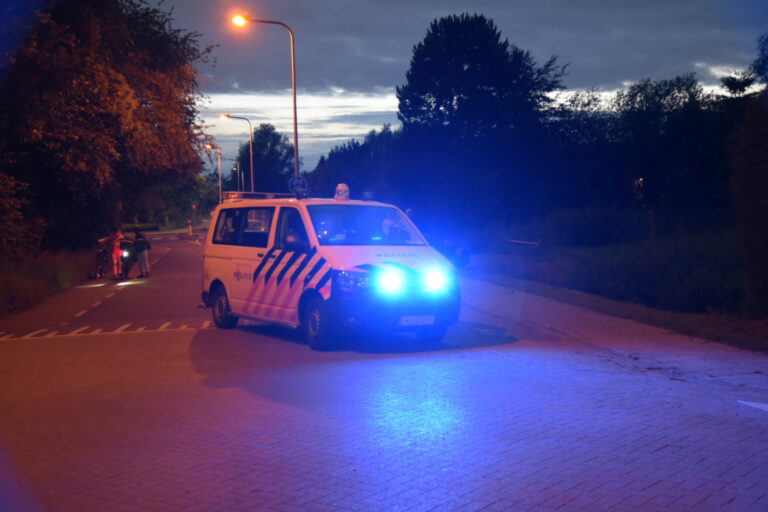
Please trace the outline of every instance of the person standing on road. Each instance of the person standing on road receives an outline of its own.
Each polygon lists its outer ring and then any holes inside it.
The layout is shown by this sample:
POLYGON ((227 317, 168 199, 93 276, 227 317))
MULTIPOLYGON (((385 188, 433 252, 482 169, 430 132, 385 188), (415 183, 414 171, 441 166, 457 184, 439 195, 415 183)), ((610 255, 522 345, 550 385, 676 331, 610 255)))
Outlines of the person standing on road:
POLYGON ((122 253, 120 245, 120 241, 123 237, 123 235, 120 226, 115 231, 111 238, 112 248, 113 272, 113 279, 120 279, 121 274, 122 270, 122 258, 121 260, 122 253))
POLYGON ((148 253, 151 248, 151 245, 139 228, 135 229, 134 245, 139 263, 140 267, 140 273, 139 278, 148 277, 150 276, 150 271, 148 253))

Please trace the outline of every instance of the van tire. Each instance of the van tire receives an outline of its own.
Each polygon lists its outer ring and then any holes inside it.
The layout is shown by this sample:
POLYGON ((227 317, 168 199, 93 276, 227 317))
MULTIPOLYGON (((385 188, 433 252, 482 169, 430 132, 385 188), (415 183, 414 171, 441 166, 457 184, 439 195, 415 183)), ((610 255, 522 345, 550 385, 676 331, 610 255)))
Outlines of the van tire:
POLYGON ((319 297, 311 297, 307 301, 302 311, 301 324, 301 328, 305 339, 308 345, 314 350, 329 350, 331 347, 331 342, 332 332, 327 305, 324 300, 319 297))
POLYGON ((232 315, 226 292, 223 286, 219 286, 213 293, 211 302, 212 314, 214 322, 218 328, 225 329, 231 329, 236 326, 238 319, 237 317, 232 315))

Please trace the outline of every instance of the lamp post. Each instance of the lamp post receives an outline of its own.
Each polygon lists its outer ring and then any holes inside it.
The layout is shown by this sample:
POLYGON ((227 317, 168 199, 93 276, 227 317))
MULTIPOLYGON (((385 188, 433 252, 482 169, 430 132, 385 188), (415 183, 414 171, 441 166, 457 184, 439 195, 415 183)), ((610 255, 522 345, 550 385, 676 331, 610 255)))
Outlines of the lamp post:
POLYGON ((231 20, 235 25, 242 26, 248 23, 261 23, 277 25, 284 27, 288 32, 290 36, 291 58, 292 89, 293 95, 294 136, 294 176, 298 178, 299 174, 298 143, 296 89, 295 57, 294 44, 294 34, 290 27, 284 23, 277 21, 256 19, 246 15, 237 15, 231 20))
MULTIPOLYGON (((219 182, 219 204, 223 203, 222 202, 222 179, 221 156, 221 152, 219 147, 215 147, 217 152, 218 160, 219 182)), ((210 144, 206 144, 206 148, 211 149, 215 148, 210 144)))
POLYGON ((250 160, 251 186, 251 192, 254 192, 254 180, 253 157, 253 131, 251 123, 248 119, 244 117, 234 116, 227 114, 222 114, 220 117, 223 119, 239 119, 244 120, 248 123, 249 127, 249 138, 250 160))

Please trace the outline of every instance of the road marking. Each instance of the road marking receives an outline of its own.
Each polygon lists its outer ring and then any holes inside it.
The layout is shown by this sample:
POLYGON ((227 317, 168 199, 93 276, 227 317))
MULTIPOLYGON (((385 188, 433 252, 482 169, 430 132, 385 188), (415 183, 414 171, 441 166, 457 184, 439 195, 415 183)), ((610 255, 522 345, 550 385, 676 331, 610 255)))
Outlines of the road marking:
POLYGON ((97 307, 102 304, 102 301, 98 301, 91 305, 93 306, 90 307, 94 308, 97 307))
POLYGON ((147 329, 146 326, 142 326, 133 331, 127 330, 131 323, 125 324, 112 331, 106 331, 102 328, 98 328, 88 332, 83 332, 90 328, 90 326, 84 326, 68 333, 61 333, 58 331, 53 331, 41 336, 37 336, 49 329, 43 329, 29 333, 24 336, 18 337, 11 333, 0 335, 0 341, 15 339, 51 339, 66 338, 76 336, 81 337, 86 336, 119 334, 123 335, 127 335, 139 333, 148 334, 161 332, 165 333, 174 332, 182 332, 204 330, 213 328, 211 322, 207 320, 202 322, 201 327, 190 327, 188 323, 183 324, 179 327, 173 328, 169 328, 172 322, 166 322, 156 329, 147 329))
POLYGON ((87 310, 82 310, 73 316, 76 318, 82 316, 87 313, 87 310))
POLYGON ((753 402, 747 401, 738 400, 739 403, 745 405, 763 410, 767 412, 768 412, 768 403, 753 402))
POLYGON ((109 298, 114 297, 116 293, 114 292, 112 292, 105 296, 107 297, 104 298, 109 298))
POLYGON ((34 331, 20 338, 24 339, 30 338, 36 335, 44 332, 48 330, 46 327, 45 329, 41 329, 36 331, 34 331))

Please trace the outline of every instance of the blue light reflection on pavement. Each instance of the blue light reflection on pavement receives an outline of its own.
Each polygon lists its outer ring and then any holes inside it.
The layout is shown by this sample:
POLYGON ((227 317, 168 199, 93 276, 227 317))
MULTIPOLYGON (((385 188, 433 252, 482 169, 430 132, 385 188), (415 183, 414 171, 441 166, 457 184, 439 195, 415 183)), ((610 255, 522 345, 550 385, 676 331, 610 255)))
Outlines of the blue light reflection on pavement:
POLYGON ((466 411, 455 400, 455 393, 451 396, 447 388, 454 387, 448 382, 451 376, 433 366, 422 365, 409 370, 419 373, 419 378, 411 380, 412 389, 391 389, 387 386, 376 391, 371 398, 371 407, 375 412, 373 420, 376 427, 381 430, 376 437, 386 443, 401 443, 408 444, 418 439, 429 440, 438 438, 445 440, 458 434, 466 425, 466 411))

